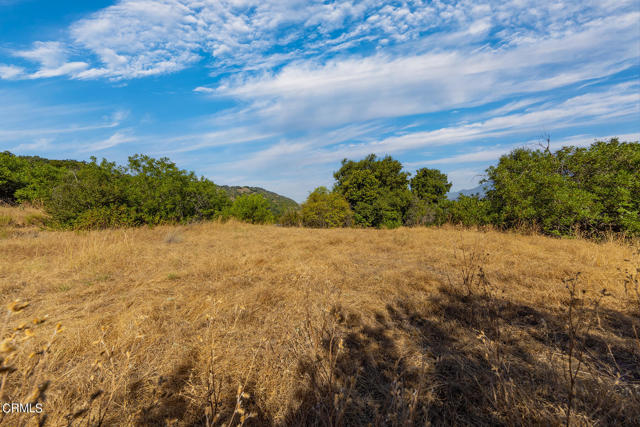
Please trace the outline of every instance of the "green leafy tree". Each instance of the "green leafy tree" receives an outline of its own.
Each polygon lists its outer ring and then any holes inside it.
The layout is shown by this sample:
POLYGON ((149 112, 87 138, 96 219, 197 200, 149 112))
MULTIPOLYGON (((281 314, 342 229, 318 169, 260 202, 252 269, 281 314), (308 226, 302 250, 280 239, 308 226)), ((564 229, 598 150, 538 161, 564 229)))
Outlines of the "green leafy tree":
POLYGON ((335 182, 334 191, 344 196, 354 213, 354 221, 357 226, 394 227, 400 226, 411 201, 411 194, 408 188, 408 173, 402 171, 402 164, 389 156, 379 159, 372 154, 357 162, 344 159, 340 169, 334 173, 335 182))
POLYGON ((25 161, 21 159, 9 152, 4 152, 0 154, 0 201, 8 203, 15 202, 15 192, 27 185, 21 171, 26 168, 25 161))
POLYGON ((211 218, 228 204, 226 194, 209 181, 204 179, 198 179, 193 172, 187 172, 180 169, 167 158, 155 159, 142 155, 137 155, 129 158, 127 181, 129 185, 128 194, 131 205, 135 207, 145 223, 179 222, 188 219, 206 219, 211 218))
POLYGON ((99 163, 95 159, 76 170, 69 170, 64 177, 50 190, 50 195, 45 202, 45 208, 55 221, 62 226, 76 228, 99 228, 148 224, 176 223, 215 218, 230 204, 227 194, 210 181, 203 178, 198 179, 193 173, 181 170, 167 159, 154 159, 147 156, 137 155, 129 158, 128 167, 121 167, 105 160, 99 163))
POLYGON ((243 195, 236 198, 233 203, 230 209, 230 214, 234 217, 243 221, 258 224, 272 223, 274 219, 268 200, 262 195, 254 192, 253 194, 243 195))
POLYGON ((404 223, 409 226, 422 225, 442 225, 446 220, 448 202, 446 195, 452 185, 448 181, 447 175, 436 169, 421 168, 417 171, 415 175, 410 181, 412 200, 406 212, 404 219, 404 223))
POLYGON ((452 184, 448 182, 448 178, 447 175, 436 169, 423 168, 416 171, 415 177, 412 177, 410 182, 412 195, 420 200, 423 200, 433 204, 445 201, 447 192, 450 190, 452 184))
POLYGON ((318 187, 310 194, 305 202, 301 207, 302 222, 304 226, 316 228, 330 228, 351 226, 353 219, 353 214, 347 201, 341 194, 334 192, 330 192, 324 187, 318 187))
POLYGON ((489 208, 489 202, 485 199, 481 198, 477 195, 470 196, 460 195, 457 199, 449 203, 447 214, 448 214, 448 221, 454 224, 464 225, 468 227, 475 226, 480 226, 489 224, 491 220, 489 208))
POLYGON ((497 166, 492 166, 487 169, 487 180, 491 184, 487 194, 494 221, 497 225, 508 227, 516 227, 524 225, 537 225, 543 232, 554 235, 566 235, 572 233, 575 228, 588 229, 592 226, 598 214, 593 195, 563 174, 563 166, 558 157, 549 151, 517 149, 509 154, 501 157, 497 166))
POLYGON ((608 141, 597 141, 589 147, 565 147, 556 153, 562 168, 561 173, 583 190, 591 193, 598 214, 594 222, 594 228, 601 231, 625 232, 636 235, 640 235, 640 143, 620 142, 616 137, 608 141))

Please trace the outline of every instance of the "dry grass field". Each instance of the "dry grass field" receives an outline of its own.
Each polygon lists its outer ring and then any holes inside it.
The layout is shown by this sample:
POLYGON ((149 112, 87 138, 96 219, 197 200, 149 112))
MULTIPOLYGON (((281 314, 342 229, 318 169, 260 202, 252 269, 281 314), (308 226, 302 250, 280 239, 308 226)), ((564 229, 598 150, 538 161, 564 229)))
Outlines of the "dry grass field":
POLYGON ((43 414, 0 414, 0 425, 166 425, 425 425, 432 424, 517 425, 583 425, 640 425, 640 321, 635 268, 640 266, 636 245, 611 241, 602 243, 450 228, 352 229, 319 230, 227 223, 85 232, 46 231, 25 220, 27 213, 4 207, 0 214, 13 219, 0 226, 0 302, 9 309, 1 319, 0 372, 2 402, 42 402, 43 414))

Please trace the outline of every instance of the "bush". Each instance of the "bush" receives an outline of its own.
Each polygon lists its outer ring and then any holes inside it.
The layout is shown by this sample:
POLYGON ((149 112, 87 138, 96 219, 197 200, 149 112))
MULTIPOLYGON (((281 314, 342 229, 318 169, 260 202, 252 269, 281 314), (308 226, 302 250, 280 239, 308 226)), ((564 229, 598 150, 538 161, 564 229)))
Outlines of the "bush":
POLYGON ((263 195, 256 193, 237 197, 234 201, 229 211, 232 216, 243 221, 258 224, 273 223, 274 219, 268 200, 263 195))
POLYGON ((405 216, 404 223, 407 226, 417 226, 440 225, 444 224, 447 219, 447 207, 448 205, 445 200, 438 203, 432 203, 426 200, 414 198, 405 216))
POLYGON ((128 167, 117 167, 115 163, 104 161, 98 164, 95 158, 76 171, 71 171, 50 191, 50 195, 45 201, 45 209, 58 224, 64 227, 79 228, 102 228, 118 226, 128 226, 145 224, 180 223, 196 220, 215 218, 230 202, 225 192, 206 179, 196 178, 194 174, 179 169, 167 159, 153 159, 147 156, 137 155, 129 158, 128 167))
POLYGON ((94 207, 83 212, 73 221, 73 228, 82 230, 97 229, 102 229, 118 227, 138 225, 136 221, 136 216, 133 211, 122 205, 114 206, 94 207))
POLYGON ((450 202, 448 210, 448 221, 454 224, 463 225, 467 227, 476 226, 481 226, 489 224, 491 220, 489 209, 489 204, 487 200, 483 199, 476 195, 470 196, 461 195, 454 201, 450 202))
POLYGON ((498 164, 487 169, 489 188, 487 195, 494 224, 504 227, 516 227, 522 225, 538 226, 543 232, 553 235, 570 235, 577 229, 593 234, 611 231, 640 235, 640 143, 621 143, 615 138, 607 142, 596 142, 587 148, 566 147, 554 153, 550 151, 518 149, 501 158, 498 164))
POLYGON ((301 211, 302 224, 307 227, 320 228, 326 228, 345 227, 350 226, 353 222, 353 214, 346 199, 340 193, 330 192, 324 187, 318 187, 309 195, 306 201, 302 204, 301 211))
POLYGON ((80 166, 84 163, 73 161, 54 161, 36 157, 16 156, 9 152, 2 152, 0 156, 0 202, 12 203, 21 202, 29 202, 33 204, 38 204, 48 198, 52 188, 72 169, 80 166))
POLYGON ((282 214, 278 220, 279 224, 286 227, 298 227, 302 226, 302 217, 300 211, 297 209, 288 209, 282 214))

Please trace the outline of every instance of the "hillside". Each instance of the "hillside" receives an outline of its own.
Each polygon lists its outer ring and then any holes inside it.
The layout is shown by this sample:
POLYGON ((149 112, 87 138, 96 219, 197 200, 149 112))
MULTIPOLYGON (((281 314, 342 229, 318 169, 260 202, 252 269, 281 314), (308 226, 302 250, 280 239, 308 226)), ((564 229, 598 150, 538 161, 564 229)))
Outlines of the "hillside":
POLYGON ((275 216, 279 216, 280 215, 289 209, 296 209, 299 207, 298 203, 291 199, 286 197, 259 187, 241 186, 229 186, 223 185, 219 187, 225 190, 229 195, 232 200, 241 195, 257 193, 262 195, 269 201, 270 207, 275 216))
MULTIPOLYGON (((7 401, 26 401, 31 391, 44 408, 50 425, 96 425, 101 420, 104 425, 416 425, 435 424, 512 425, 517 424, 564 425, 570 397, 572 425, 636 425, 640 417, 640 355, 638 299, 624 272, 640 265, 634 247, 612 241, 604 243, 438 227, 388 230, 362 229, 309 229, 212 222, 173 227, 165 226, 82 232, 45 231, 25 218, 34 213, 3 207, 0 244, 0 304, 20 300, 2 325, 1 364, 7 401), (571 278, 578 274, 574 299, 570 298, 571 278)), ((0 415, 0 423, 15 425, 32 415, 0 415)))

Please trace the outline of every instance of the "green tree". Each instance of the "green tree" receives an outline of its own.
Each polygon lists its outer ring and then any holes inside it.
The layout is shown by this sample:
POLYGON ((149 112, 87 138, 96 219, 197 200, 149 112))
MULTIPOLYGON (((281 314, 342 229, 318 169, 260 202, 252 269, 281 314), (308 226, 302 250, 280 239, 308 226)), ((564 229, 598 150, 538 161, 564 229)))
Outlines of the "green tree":
POLYGON ((523 225, 537 225, 543 232, 554 235, 566 235, 572 233, 575 228, 588 229, 592 227, 597 213, 593 195, 563 174, 563 166, 558 156, 548 151, 532 150, 521 148, 501 157, 497 166, 492 166, 487 169, 487 179, 483 182, 488 182, 490 186, 486 196, 489 202, 492 216, 497 225, 508 227, 517 227, 523 225))
POLYGON ((202 178, 198 179, 193 172, 188 172, 180 169, 167 158, 156 159, 143 155, 136 155, 129 158, 126 181, 128 181, 128 195, 130 205, 134 206, 145 223, 179 222, 189 219, 205 219, 212 218, 218 212, 228 205, 228 198, 223 190, 219 189, 211 182, 202 178))
POLYGON ((446 194, 450 189, 452 184, 448 182, 448 178, 447 175, 436 169, 423 168, 418 170, 410 182, 412 195, 417 198, 434 204, 446 200, 446 194))
POLYGON ((449 203, 448 210, 448 221, 454 224, 460 224, 468 227, 475 226, 480 226, 489 224, 491 220, 489 208, 489 202, 485 199, 481 198, 477 195, 470 196, 460 195, 457 199, 449 203))
POLYGON ((67 170, 63 178, 53 186, 45 202, 45 209, 57 223, 65 227, 80 228, 99 228, 148 224, 174 223, 215 218, 230 204, 227 194, 210 181, 203 178, 198 179, 193 173, 181 170, 167 159, 155 159, 141 155, 136 155, 129 158, 128 167, 122 167, 105 160, 99 163, 95 159, 76 170, 67 170))
POLYGON ((2 152, 0 155, 0 201, 8 203, 15 202, 15 192, 27 185, 21 172, 25 169, 25 162, 21 159, 9 152, 2 152))
POLYGON ((230 210, 231 215, 238 219, 255 224, 260 224, 271 223, 275 220, 271 211, 268 200, 262 195, 254 192, 253 194, 243 195, 236 198, 233 203, 230 210))
POLYGON ((302 222, 304 226, 316 228, 330 228, 351 226, 353 219, 353 214, 347 201, 341 194, 334 192, 330 192, 324 187, 318 187, 310 194, 305 202, 301 207, 302 222))
POLYGON ((562 174, 572 181, 580 188, 588 192, 592 195, 598 214, 593 227, 600 231, 627 232, 631 234, 640 235, 640 143, 620 142, 616 137, 608 141, 597 141, 589 147, 565 147, 557 152, 557 156, 562 165, 562 174))
POLYGON ((359 226, 392 227, 400 226, 411 201, 411 194, 408 188, 408 173, 402 171, 402 164, 389 156, 379 159, 372 154, 359 161, 343 160, 341 167, 334 175, 335 180, 334 191, 344 196, 354 213, 354 222, 359 226))

